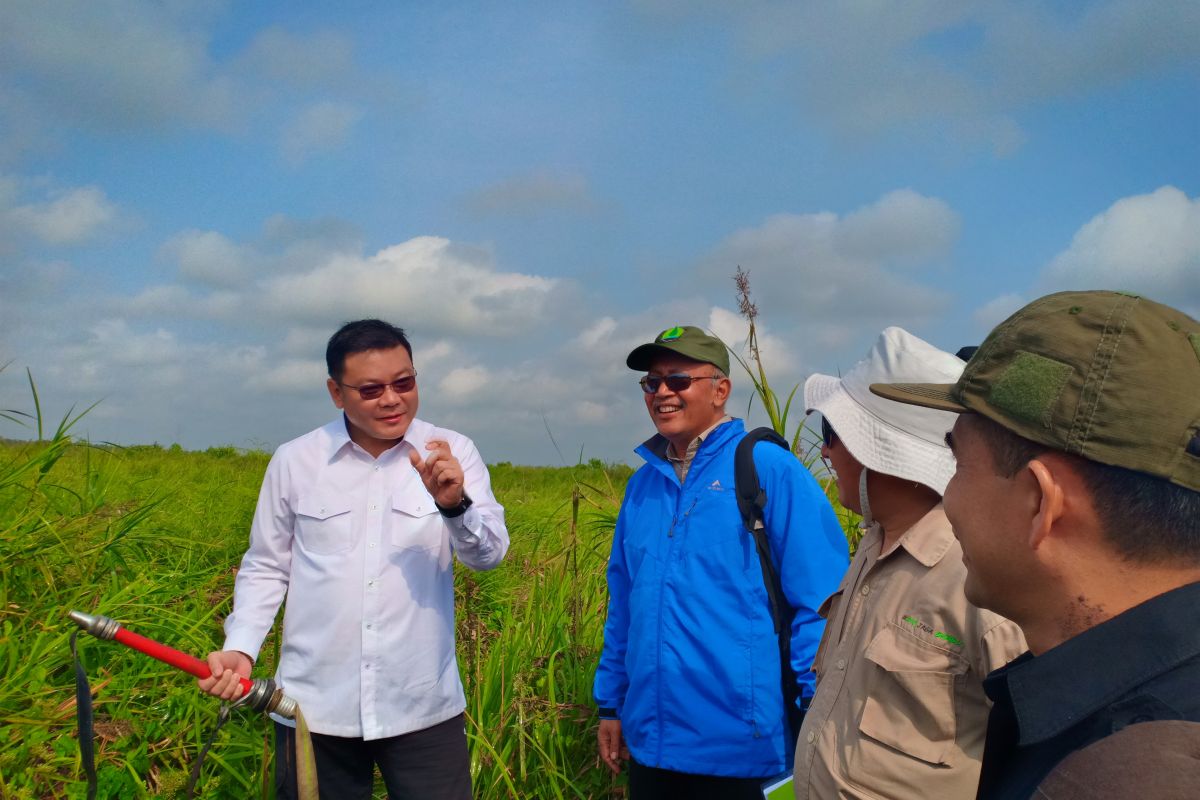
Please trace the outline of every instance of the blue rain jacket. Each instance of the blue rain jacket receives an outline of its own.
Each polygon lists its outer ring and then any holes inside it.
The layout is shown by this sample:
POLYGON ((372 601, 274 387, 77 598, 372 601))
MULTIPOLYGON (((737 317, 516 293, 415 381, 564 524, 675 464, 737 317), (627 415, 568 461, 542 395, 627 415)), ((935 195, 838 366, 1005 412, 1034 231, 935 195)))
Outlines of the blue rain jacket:
MULTIPOLYGON (((761 568, 752 537, 742 525, 734 489, 734 452, 746 429, 736 418, 712 431, 699 446, 682 487, 665 455, 666 441, 657 435, 636 450, 648 462, 630 478, 616 526, 607 575, 610 594, 603 649, 594 683, 594 695, 602 716, 619 718, 630 754, 642 765, 690 773, 737 777, 771 777, 790 769, 794 752, 786 734, 778 648, 761 568)), ((753 451, 759 478, 768 495, 764 518, 772 553, 785 593, 795 610, 791 656, 803 695, 812 696, 815 677, 810 668, 825 624, 816 609, 836 588, 848 565, 847 542, 830 504, 812 475, 793 455, 772 443, 759 443, 753 451)))

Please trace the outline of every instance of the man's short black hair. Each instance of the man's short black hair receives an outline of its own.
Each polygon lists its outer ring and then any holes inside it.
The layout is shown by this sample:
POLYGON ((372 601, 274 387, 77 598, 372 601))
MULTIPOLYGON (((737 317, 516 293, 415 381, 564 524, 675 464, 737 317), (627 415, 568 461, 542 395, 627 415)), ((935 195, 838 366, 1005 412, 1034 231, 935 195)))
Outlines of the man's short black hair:
POLYGON ((372 350, 390 349, 399 346, 404 347, 411 361, 412 349, 403 329, 378 319, 364 319, 345 323, 329 340, 326 351, 326 358, 328 373, 335 381, 340 381, 344 371, 346 357, 356 353, 372 350))
MULTIPOLYGON (((1200 493, 1148 474, 1067 455, 1090 493, 1106 539, 1128 561, 1140 563, 1186 562, 1200 565, 1200 493)), ((1054 449, 1026 439, 980 415, 975 415, 978 430, 989 447, 997 475, 1012 478, 1032 460, 1054 449)))

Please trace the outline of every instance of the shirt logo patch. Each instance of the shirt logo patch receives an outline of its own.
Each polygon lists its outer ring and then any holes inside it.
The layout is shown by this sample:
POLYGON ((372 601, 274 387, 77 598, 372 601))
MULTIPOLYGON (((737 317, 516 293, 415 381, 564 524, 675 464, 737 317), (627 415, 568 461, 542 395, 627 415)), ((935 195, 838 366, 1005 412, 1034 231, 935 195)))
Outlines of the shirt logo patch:
POLYGON ((714 480, 710 485, 708 489, 712 491, 724 491, 723 487, 718 480, 714 480))
POLYGON ((684 331, 682 327, 676 326, 662 332, 659 337, 659 341, 672 341, 679 338, 683 335, 684 331))
POLYGON ((952 645, 958 646, 962 646, 962 641, 956 637, 941 631, 935 631, 932 627, 910 615, 907 615, 902 618, 902 622, 921 630, 937 639, 943 640, 952 645))

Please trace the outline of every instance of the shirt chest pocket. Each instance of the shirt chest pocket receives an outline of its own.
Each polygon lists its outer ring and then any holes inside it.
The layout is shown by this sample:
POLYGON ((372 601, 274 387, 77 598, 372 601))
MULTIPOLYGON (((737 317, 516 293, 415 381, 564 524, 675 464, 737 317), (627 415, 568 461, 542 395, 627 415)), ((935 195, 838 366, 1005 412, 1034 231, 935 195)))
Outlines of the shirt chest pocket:
POLYGON ((867 696, 859 731, 866 736, 930 764, 946 764, 954 745, 956 733, 955 696, 956 683, 968 669, 968 662, 962 657, 892 623, 873 638, 863 655, 873 664, 867 683, 867 696))
POLYGON ((311 495, 298 498, 296 514, 296 535, 303 549, 313 554, 326 555, 348 552, 355 542, 354 516, 350 502, 345 497, 311 495))
POLYGON ((441 548, 445 533, 443 521, 431 497, 426 494, 420 494, 405 492, 398 492, 393 495, 391 504, 390 533, 391 542, 394 547, 404 549, 434 550, 441 548))

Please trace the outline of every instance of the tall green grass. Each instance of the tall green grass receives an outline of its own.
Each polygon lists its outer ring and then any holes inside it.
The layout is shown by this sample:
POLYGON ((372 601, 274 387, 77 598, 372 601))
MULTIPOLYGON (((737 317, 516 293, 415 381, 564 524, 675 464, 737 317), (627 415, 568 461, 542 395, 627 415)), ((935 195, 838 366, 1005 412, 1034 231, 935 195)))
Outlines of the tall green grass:
MULTIPOLYGON (((0 664, 0 798, 82 797, 84 790, 75 734, 75 710, 66 613, 71 608, 105 613, 140 633, 199 656, 219 646, 237 564, 243 552, 267 455, 222 448, 188 454, 176 448, 95 446, 70 439, 75 417, 68 418, 38 441, 0 444, 0 664)), ((619 797, 622 790, 597 763, 590 684, 601 641, 605 602, 604 573, 616 508, 630 469, 593 463, 569 469, 493 466, 493 484, 506 506, 513 545, 505 565, 488 573, 457 570, 459 657, 468 699, 468 733, 477 798, 619 797)), ((217 702, 198 692, 190 678, 121 646, 84 637, 80 651, 94 691, 100 798, 181 797, 188 768, 215 721, 217 702)), ((220 798, 270 797, 270 726, 266 719, 237 711, 205 761, 200 796, 220 798)), ((257 671, 271 674, 277 649, 269 639, 257 671)), ((31 432, 41 418, 35 413, 29 419, 31 432)), ((9 412, 6 422, 26 419, 9 412)))
POLYGON ((791 426, 793 402, 800 387, 799 383, 793 385, 783 402, 771 383, 761 357, 757 334, 758 308, 752 300, 749 272, 738 265, 733 277, 739 313, 748 323, 748 332, 744 352, 725 345, 750 380, 754 389, 750 402, 758 401, 767 416, 770 427, 790 444, 793 454, 820 479, 826 494, 838 517, 847 538, 851 554, 855 551, 862 534, 859 515, 841 505, 836 488, 835 477, 820 455, 821 439, 815 430, 806 426, 803 418, 791 426))
MULTIPOLYGON (((112 616, 132 630, 200 656, 222 643, 221 623, 230 609, 234 574, 243 553, 267 454, 223 448, 187 453, 178 448, 97 446, 71 439, 77 414, 49 427, 36 409, 27 416, 6 409, 0 424, 38 440, 0 443, 0 716, 0 798, 73 798, 85 796, 77 744, 67 611, 73 608, 112 616)), ((458 659, 465 687, 472 775, 478 798, 608 798, 625 796, 623 779, 615 779, 597 762, 591 682, 600 647, 607 599, 604 574, 616 512, 631 468, 593 462, 570 468, 535 468, 499 464, 490 468, 494 487, 506 510, 513 544, 504 566, 486 573, 456 570, 458 659)), ((116 644, 83 637, 80 650, 93 687, 100 798, 180 798, 192 760, 216 721, 217 701, 198 692, 191 678, 116 644)), ((267 719, 236 710, 205 762, 199 795, 208 798, 270 798, 272 731, 267 719)), ((274 670, 277 647, 271 633, 256 672, 268 676, 274 670)))

